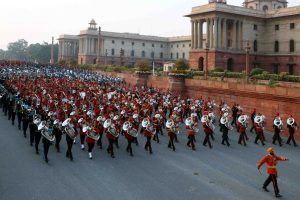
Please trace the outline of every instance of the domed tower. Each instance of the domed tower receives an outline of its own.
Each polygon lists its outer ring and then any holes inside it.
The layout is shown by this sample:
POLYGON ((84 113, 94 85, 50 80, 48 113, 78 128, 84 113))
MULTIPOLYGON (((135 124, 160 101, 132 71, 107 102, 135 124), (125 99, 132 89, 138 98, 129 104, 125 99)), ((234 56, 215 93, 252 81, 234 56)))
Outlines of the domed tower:
POLYGON ((89 24, 91 26, 87 29, 92 30, 97 30, 97 24, 94 19, 92 19, 89 24))
POLYGON ((244 5, 244 7, 252 9, 261 10, 265 11, 266 12, 272 10, 283 8, 286 8, 288 3, 287 0, 245 0, 244 5))

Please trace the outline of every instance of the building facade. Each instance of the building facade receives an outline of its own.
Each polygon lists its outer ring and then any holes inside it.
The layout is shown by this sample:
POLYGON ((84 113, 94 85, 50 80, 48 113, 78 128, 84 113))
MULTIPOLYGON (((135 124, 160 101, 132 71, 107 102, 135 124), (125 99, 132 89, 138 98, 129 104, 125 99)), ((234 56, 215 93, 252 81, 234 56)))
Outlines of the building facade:
POLYGON ((300 6, 287 7, 287 0, 244 0, 243 7, 228 5, 225 0, 209 0, 208 4, 192 8, 192 12, 185 16, 190 18, 191 22, 191 36, 169 37, 164 37, 150 36, 131 33, 119 33, 115 32, 101 31, 93 19, 89 24, 88 29, 80 31, 79 35, 61 35, 59 38, 59 56, 60 60, 77 60, 79 64, 91 64, 95 63, 113 65, 133 65, 139 59, 146 59, 162 66, 164 62, 170 62, 183 58, 188 60, 191 68, 199 70, 203 70, 207 58, 209 71, 216 68, 222 68, 231 71, 241 71, 245 70, 246 57, 245 52, 246 44, 250 43, 250 69, 257 67, 262 68, 273 73, 287 72, 290 74, 300 75, 300 6))
POLYGON ((248 41, 250 45, 250 68, 259 67, 273 73, 287 72, 290 74, 296 74, 300 76, 300 6, 292 7, 287 7, 287 0, 245 0, 243 7, 228 5, 222 0, 210 0, 209 4, 192 8, 192 12, 188 16, 191 20, 191 49, 189 57, 190 67, 202 70, 205 62, 206 54, 208 57, 208 68, 212 69, 219 67, 232 71, 244 71, 246 62, 245 49, 248 41), (204 29, 207 34, 207 43, 203 44, 204 29))
POLYGON ((77 60, 79 64, 92 64, 121 65, 134 65, 137 60, 144 59, 155 62, 156 66, 163 66, 163 63, 170 61, 174 61, 182 58, 188 60, 189 58, 189 53, 191 46, 191 36, 168 37, 170 38, 164 37, 150 36, 131 33, 122 33, 103 31, 98 28, 95 21, 91 20, 88 29, 80 31, 80 35, 61 35, 58 40, 59 42, 59 56, 60 60, 77 60))

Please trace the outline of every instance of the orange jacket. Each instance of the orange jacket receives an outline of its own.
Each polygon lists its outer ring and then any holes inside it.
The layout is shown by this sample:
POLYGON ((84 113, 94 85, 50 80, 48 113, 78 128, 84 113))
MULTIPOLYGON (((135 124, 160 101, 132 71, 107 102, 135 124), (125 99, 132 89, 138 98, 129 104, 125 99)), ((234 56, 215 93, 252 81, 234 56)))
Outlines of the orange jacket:
POLYGON ((260 161, 258 164, 258 170, 265 162, 268 166, 267 173, 269 174, 273 174, 277 175, 277 171, 276 164, 277 166, 277 161, 284 161, 288 160, 287 158, 274 155, 269 155, 271 154, 264 156, 260 161))

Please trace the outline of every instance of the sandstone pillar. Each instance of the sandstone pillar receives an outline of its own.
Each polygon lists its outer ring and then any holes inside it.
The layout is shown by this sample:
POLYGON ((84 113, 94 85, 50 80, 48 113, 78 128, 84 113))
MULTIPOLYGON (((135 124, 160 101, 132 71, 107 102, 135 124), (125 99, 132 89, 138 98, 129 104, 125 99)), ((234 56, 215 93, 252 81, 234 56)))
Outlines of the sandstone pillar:
POLYGON ((226 51, 228 46, 227 35, 227 20, 228 19, 224 18, 223 27, 223 46, 226 51))
POLYGON ((209 48, 210 46, 209 47, 210 43, 210 21, 208 17, 206 20, 207 24, 205 25, 207 25, 206 34, 206 42, 208 45, 209 48))
POLYGON ((218 39, 219 41, 218 34, 218 30, 219 32, 218 27, 219 20, 220 19, 216 18, 214 20, 214 41, 213 39, 214 43, 214 47, 213 48, 217 49, 218 45, 218 39))
POLYGON ((198 40, 199 44, 198 47, 201 49, 203 49, 203 23, 201 19, 199 22, 199 42, 198 40))
POLYGON ((199 48, 198 43, 198 38, 199 40, 198 35, 199 30, 198 27, 199 22, 197 19, 195 22, 195 49, 198 49, 199 48))
POLYGON ((232 35, 232 49, 235 49, 233 50, 238 49, 236 47, 237 41, 236 40, 237 36, 236 31, 237 33, 236 24, 236 20, 233 20, 233 24, 232 35))
POLYGON ((192 49, 196 48, 195 47, 194 42, 194 21, 191 21, 192 30, 191 28, 192 32, 191 30, 191 41, 192 49))

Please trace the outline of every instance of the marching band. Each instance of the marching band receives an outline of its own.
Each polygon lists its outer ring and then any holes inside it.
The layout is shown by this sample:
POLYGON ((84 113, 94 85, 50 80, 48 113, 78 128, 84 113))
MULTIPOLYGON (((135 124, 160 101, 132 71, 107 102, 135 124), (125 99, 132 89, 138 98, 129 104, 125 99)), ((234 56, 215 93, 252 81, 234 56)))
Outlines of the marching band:
MULTIPOLYGON (((178 142, 181 124, 185 125, 188 141, 186 145, 196 151, 196 137, 200 131, 200 120, 205 135, 203 145, 212 148, 212 142, 214 135, 216 118, 214 111, 218 107, 214 101, 209 98, 206 100, 202 98, 196 99, 179 97, 169 92, 162 92, 155 88, 127 86, 122 79, 97 74, 92 72, 58 67, 53 67, 25 66, 7 66, 0 68, 0 76, 1 80, 0 91, 1 104, 3 112, 14 126, 16 115, 18 129, 23 131, 25 139, 29 127, 30 145, 35 147, 36 154, 39 154, 39 143, 42 138, 45 162, 49 163, 48 154, 49 149, 52 143, 58 153, 61 148, 61 138, 65 135, 67 146, 66 157, 73 161, 72 147, 76 140, 80 139, 80 146, 83 151, 88 147, 88 158, 92 160, 95 144, 102 148, 102 138, 104 134, 108 141, 107 153, 113 158, 115 157, 114 146, 119 147, 119 140, 123 135, 127 142, 126 151, 133 157, 133 150, 132 143, 138 145, 139 133, 145 136, 146 140, 144 148, 151 154, 153 153, 151 139, 160 144, 159 134, 164 137, 164 129, 169 137, 168 148, 176 150, 174 143, 178 142)), ((237 128, 239 135, 238 143, 246 146, 248 123, 249 117, 243 113, 242 108, 235 102, 232 108, 232 117, 230 121, 229 112, 230 108, 224 101, 219 106, 220 112, 219 123, 222 134, 222 140, 221 144, 230 146, 228 133, 233 130, 233 125, 237 128)), ((251 130, 255 129, 256 137, 254 143, 260 142, 265 146, 264 128, 267 118, 254 110, 251 116, 252 126, 251 130)), ((279 145, 282 145, 281 133, 283 129, 283 121, 278 113, 273 122, 274 131, 273 144, 278 141, 279 145)), ((287 127, 289 131, 288 145, 292 141, 295 146, 297 145, 294 136, 297 130, 297 123, 291 115, 287 120, 287 127)))

